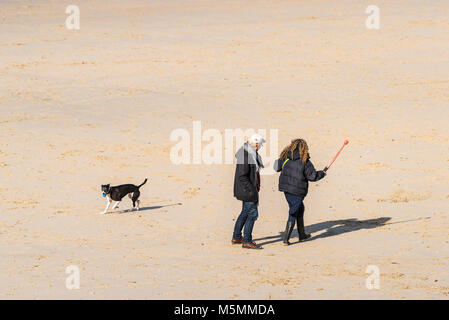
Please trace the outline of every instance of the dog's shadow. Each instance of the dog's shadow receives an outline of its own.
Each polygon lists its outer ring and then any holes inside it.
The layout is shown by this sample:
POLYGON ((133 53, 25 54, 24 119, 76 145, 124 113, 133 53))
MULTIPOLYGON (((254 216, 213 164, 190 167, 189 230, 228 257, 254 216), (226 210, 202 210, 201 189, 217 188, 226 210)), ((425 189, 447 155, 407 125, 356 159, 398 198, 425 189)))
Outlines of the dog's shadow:
POLYGON ((155 206, 151 206, 143 207, 138 210, 132 208, 124 210, 114 211, 110 212, 111 215, 111 213, 118 214, 128 213, 130 212, 139 213, 143 211, 153 210, 162 208, 172 206, 182 205, 182 203, 173 203, 175 204, 161 205, 155 206))
MULTIPOLYGON (((391 218, 389 217, 380 217, 375 219, 361 220, 354 218, 342 220, 337 220, 322 222, 305 227, 306 233, 313 233, 312 237, 306 240, 302 241, 303 242, 334 236, 345 233, 357 231, 363 229, 372 229, 386 225, 391 218), (322 230, 326 230, 326 231, 315 236, 313 234, 322 230)), ((279 232, 279 235, 273 236, 269 236, 253 240, 255 241, 264 241, 257 244, 264 245, 283 241, 284 233, 286 232, 279 232)), ((295 224, 295 229, 292 233, 290 239, 298 239, 298 234, 295 224)), ((299 243, 299 241, 295 242, 291 242, 291 244, 299 243)))

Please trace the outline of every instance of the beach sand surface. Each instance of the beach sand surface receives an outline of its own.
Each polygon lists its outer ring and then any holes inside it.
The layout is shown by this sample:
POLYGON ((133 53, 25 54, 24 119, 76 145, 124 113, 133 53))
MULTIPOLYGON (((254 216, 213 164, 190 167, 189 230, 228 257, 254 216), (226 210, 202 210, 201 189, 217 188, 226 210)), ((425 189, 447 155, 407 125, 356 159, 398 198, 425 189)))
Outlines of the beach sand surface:
POLYGON ((330 1, 249 1, 223 0, 77 1, 80 11, 80 30, 66 29, 66 4, 56 1, 1 1, 0 15, 0 299, 449 299, 449 39, 448 0, 377 1, 381 20, 380 30, 370 30, 365 27, 366 4, 356 0, 330 1), (314 165, 321 170, 347 138, 350 142, 323 180, 310 185, 305 214, 306 230, 314 235, 309 241, 298 243, 296 230, 289 248, 282 245, 281 237, 289 211, 283 194, 277 190, 278 174, 263 174, 258 217, 253 235, 264 250, 246 250, 230 244, 234 222, 242 206, 233 196, 234 164, 173 164, 169 153, 176 142, 169 139, 175 129, 185 129, 192 135, 194 121, 201 121, 202 130, 265 129, 268 142, 265 148, 267 163, 294 137, 307 139, 314 165), (100 189, 101 184, 141 183, 146 176, 150 180, 141 189, 141 211, 129 211, 132 203, 126 198, 115 212, 99 215, 106 205, 100 189), (79 267, 81 288, 69 290, 66 285, 68 266, 79 267), (367 289, 370 265, 380 271, 380 288, 367 289), (275 140, 268 130, 277 129, 277 152, 269 152, 275 140))

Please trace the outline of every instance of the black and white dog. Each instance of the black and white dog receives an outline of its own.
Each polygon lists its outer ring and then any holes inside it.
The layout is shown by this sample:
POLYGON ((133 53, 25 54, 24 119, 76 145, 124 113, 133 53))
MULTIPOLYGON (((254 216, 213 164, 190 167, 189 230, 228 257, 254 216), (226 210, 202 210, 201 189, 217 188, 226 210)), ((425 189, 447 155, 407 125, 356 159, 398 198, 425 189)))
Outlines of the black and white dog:
POLYGON ((108 211, 110 204, 111 206, 112 201, 116 201, 112 209, 116 209, 124 196, 125 197, 127 194, 133 203, 133 208, 139 209, 140 202, 139 198, 140 194, 139 188, 147 182, 147 178, 145 178, 144 182, 138 186, 131 184, 127 184, 116 186, 110 186, 110 184, 102 185, 101 188, 104 197, 107 197, 107 205, 104 211, 99 214, 104 214, 108 211))

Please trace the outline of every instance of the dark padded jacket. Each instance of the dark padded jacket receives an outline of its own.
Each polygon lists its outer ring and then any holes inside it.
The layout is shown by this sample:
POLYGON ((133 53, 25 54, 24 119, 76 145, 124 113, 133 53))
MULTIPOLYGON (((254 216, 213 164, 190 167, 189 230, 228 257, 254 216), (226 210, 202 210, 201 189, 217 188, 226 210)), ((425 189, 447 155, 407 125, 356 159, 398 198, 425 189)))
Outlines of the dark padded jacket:
MULTIPOLYGON (((259 198, 260 176, 257 170, 257 166, 255 163, 256 159, 249 154, 247 150, 247 144, 246 144, 237 151, 236 155, 237 161, 235 173, 234 184, 234 196, 239 200, 247 202, 258 202, 259 198)), ((258 159, 258 163, 259 167, 263 168, 263 165, 259 155, 256 153, 258 159)))
POLYGON ((310 160, 309 160, 304 164, 301 159, 299 151, 297 148, 293 153, 293 158, 290 152, 286 162, 279 159, 274 162, 274 170, 278 172, 281 171, 279 179, 279 191, 285 192, 304 197, 308 194, 308 181, 317 181, 323 178, 325 175, 324 171, 316 171, 310 160))

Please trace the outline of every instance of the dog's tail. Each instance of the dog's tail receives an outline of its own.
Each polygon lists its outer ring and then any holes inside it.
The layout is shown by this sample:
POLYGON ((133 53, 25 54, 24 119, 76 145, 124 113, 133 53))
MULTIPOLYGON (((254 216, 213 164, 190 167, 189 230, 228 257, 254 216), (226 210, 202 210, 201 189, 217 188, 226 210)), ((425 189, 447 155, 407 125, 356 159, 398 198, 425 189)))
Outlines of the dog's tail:
POLYGON ((145 178, 144 182, 138 186, 136 187, 139 188, 144 185, 147 181, 149 179, 145 178))

